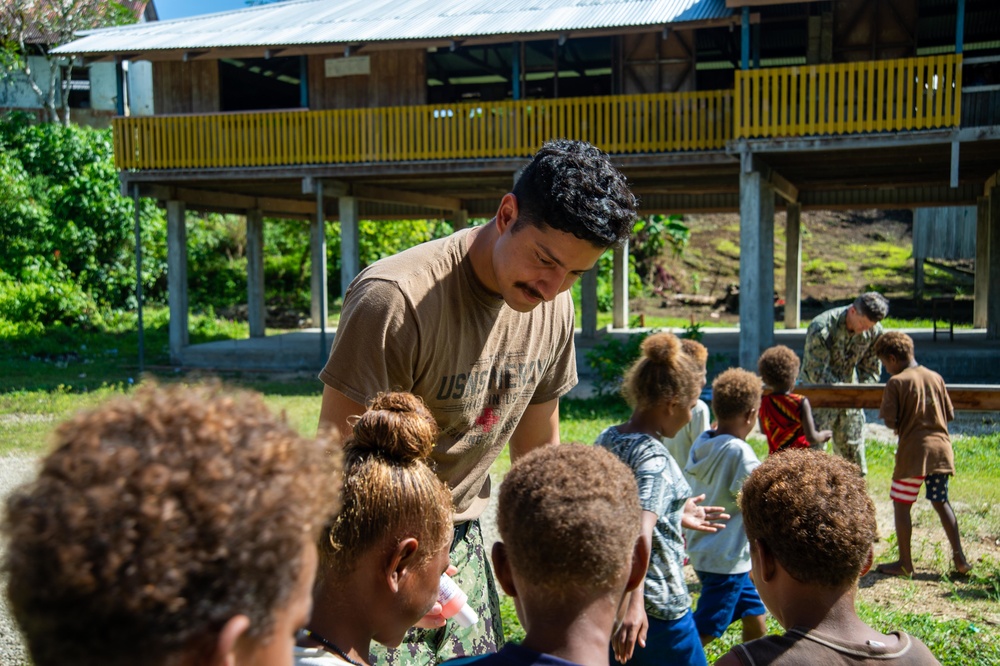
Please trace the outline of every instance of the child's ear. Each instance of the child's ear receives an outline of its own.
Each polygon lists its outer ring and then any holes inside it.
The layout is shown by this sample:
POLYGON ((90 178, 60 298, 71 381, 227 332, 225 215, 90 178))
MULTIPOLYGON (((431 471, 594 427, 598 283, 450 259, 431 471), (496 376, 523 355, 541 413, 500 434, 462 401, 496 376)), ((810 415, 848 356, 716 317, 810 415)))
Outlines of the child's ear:
POLYGON ((386 562, 385 573, 387 582, 392 593, 398 592, 402 578, 406 576, 416 561, 419 548, 419 541, 415 538, 411 537, 401 540, 390 554, 386 562))
POLYGON ((649 542, 641 537, 637 539, 634 549, 631 568, 626 591, 631 591, 637 588, 640 583, 644 580, 650 559, 650 547, 649 542))
POLYGON ((245 615, 236 615, 228 620, 223 626, 216 637, 212 653, 206 660, 196 662, 205 666, 234 666, 237 662, 237 647, 240 640, 246 633, 250 625, 250 619, 245 615))
POLYGON ((759 564, 758 568, 763 581, 768 582, 775 576, 777 562, 767 545, 762 539, 755 539, 751 547, 755 550, 755 554, 759 564))
POLYGON ((874 552, 873 547, 870 547, 867 554, 866 559, 861 571, 860 576, 861 578, 865 575, 871 570, 874 560, 874 552))
POLYGON ((492 548, 492 560, 495 575, 504 593, 511 598, 517 597, 517 593, 511 570, 509 561, 507 557, 505 543, 497 541, 492 548))

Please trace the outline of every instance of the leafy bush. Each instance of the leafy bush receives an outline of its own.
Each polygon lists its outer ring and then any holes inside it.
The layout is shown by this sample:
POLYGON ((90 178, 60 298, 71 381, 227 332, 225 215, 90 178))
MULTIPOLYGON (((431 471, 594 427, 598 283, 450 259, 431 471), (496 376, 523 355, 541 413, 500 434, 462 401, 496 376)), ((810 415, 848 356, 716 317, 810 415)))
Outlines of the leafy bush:
POLYGON ((594 373, 595 377, 593 383, 596 393, 601 396, 619 393, 624 374, 639 356, 641 352, 640 348, 643 340, 655 331, 650 331, 629 335, 623 339, 615 337, 606 338, 600 341, 590 350, 585 353, 586 358, 594 373))
MULTIPOLYGON (((360 265, 362 269, 381 259, 427 241, 448 236, 453 230, 450 223, 437 220, 416 219, 416 220, 359 221, 359 253, 360 265)), ((327 226, 327 238, 329 293, 333 296, 340 295, 341 235, 339 222, 329 222, 327 226)))
MULTIPOLYGON (((104 308, 134 307, 135 259, 133 200, 120 196, 118 174, 112 162, 111 131, 49 124, 31 125, 26 115, 14 113, 0 118, 0 269, 16 279, 37 282, 40 278, 32 272, 50 269, 57 275, 78 282, 83 291, 104 308)), ((165 294, 165 221, 154 202, 143 200, 139 214, 144 259, 143 276, 146 299, 161 300, 165 294)))
POLYGON ((648 279, 652 273, 654 264, 660 257, 668 244, 674 257, 680 256, 690 240, 690 228, 684 224, 682 215, 670 215, 654 214, 636 222, 630 241, 630 254, 636 258, 635 268, 642 280, 648 279))
POLYGON ((243 216, 210 213, 203 216, 188 215, 187 222, 188 274, 189 298, 192 306, 222 308, 246 302, 247 292, 246 226, 243 216))
MULTIPOLYGON (((641 344, 648 336, 661 331, 655 329, 629 335, 623 339, 618 337, 609 337, 600 341, 591 349, 586 352, 585 356, 595 375, 593 383, 597 395, 602 396, 617 394, 620 390, 624 374, 641 355, 641 344)), ((684 331, 678 337, 699 341, 704 337, 703 324, 697 322, 692 318, 691 322, 684 327, 684 331)), ((709 365, 718 360, 709 358, 709 365)))
POLYGON ((48 210, 33 194, 28 175, 22 164, 13 154, 0 149, 0 269, 11 275, 19 277, 32 258, 51 254, 44 235, 48 227, 48 210))
POLYGON ((8 337, 25 337, 42 333, 48 326, 59 325, 72 327, 87 326, 101 322, 99 308, 92 298, 76 283, 70 279, 65 271, 59 271, 46 267, 37 271, 37 281, 17 280, 0 270, 0 321, 4 322, 3 328, 8 337))
POLYGON ((18 155, 26 170, 33 175, 43 176, 58 182, 68 180, 81 174, 87 166, 100 162, 110 162, 113 153, 110 130, 97 130, 85 127, 50 124, 31 124, 31 115, 16 112, 7 115, 0 124, 0 142, 10 151, 18 155))

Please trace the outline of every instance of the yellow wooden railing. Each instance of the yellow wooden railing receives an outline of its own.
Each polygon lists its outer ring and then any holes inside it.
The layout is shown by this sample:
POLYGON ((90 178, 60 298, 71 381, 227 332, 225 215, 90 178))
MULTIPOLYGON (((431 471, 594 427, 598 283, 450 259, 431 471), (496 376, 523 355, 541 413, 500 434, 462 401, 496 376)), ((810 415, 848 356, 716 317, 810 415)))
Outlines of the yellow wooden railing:
POLYGON ((958 126, 961 118, 961 55, 938 56, 828 65, 786 67, 735 72, 734 126, 736 138, 791 136, 913 130, 958 126))
POLYGON ((115 163, 122 169, 214 168, 427 160, 528 157, 548 138, 584 139, 614 154, 625 154, 723 149, 729 139, 916 130, 959 126, 961 115, 961 54, 880 61, 736 71, 735 90, 517 101, 482 102, 318 111, 307 110, 115 118, 115 163))
POLYGON ((732 136, 732 91, 715 91, 517 101, 457 103, 416 106, 318 111, 288 111, 115 118, 114 127, 116 165, 123 169, 211 168, 530 156, 547 138, 585 139, 614 154, 721 149, 732 136))

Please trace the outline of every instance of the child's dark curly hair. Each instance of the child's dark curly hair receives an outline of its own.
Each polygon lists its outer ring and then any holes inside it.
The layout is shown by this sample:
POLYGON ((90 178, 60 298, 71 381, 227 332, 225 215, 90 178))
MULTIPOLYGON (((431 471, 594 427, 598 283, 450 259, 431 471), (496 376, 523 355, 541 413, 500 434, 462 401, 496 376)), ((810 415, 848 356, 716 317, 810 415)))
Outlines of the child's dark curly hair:
POLYGON ((760 407, 762 392, 761 380, 756 374, 739 368, 730 368, 719 375, 713 382, 712 409, 718 419, 723 420, 737 417, 760 407))
POLYGON ((689 356, 700 369, 704 372, 707 366, 708 356, 708 350, 703 344, 695 340, 682 337, 681 341, 682 351, 689 356))
POLYGON ((320 540, 321 576, 343 577, 351 573, 359 559, 373 548, 392 548, 404 538, 412 536, 418 539, 422 561, 429 559, 449 543, 453 534, 451 492, 430 467, 430 459, 439 431, 436 421, 420 397, 404 392, 378 394, 353 426, 353 433, 345 445, 343 509, 333 522, 328 535, 320 540))
POLYGON ((800 362, 799 358, 792 349, 783 345, 778 345, 765 350, 761 355, 758 361, 758 371, 763 382, 772 389, 785 391, 793 387, 799 372, 800 362))
POLYGON ((677 404, 688 406, 694 402, 701 390, 702 371, 689 356, 682 351, 681 340, 669 333, 658 333, 648 336, 641 344, 642 355, 627 371, 623 380, 622 394, 630 405, 639 409, 648 409, 658 405, 677 404))
POLYGON ((915 350, 913 341, 911 337, 903 332, 895 331, 888 331, 879 336, 874 345, 874 352, 880 358, 891 356, 901 361, 908 362, 913 360, 915 350))
POLYGON ((161 664, 215 640, 215 635, 230 618, 242 614, 250 619, 248 638, 267 641, 272 637, 275 612, 285 606, 297 584, 307 542, 314 540, 340 502, 340 453, 317 441, 303 439, 282 419, 272 415, 260 396, 251 392, 226 393, 219 386, 143 385, 131 396, 119 398, 67 420, 55 430, 55 449, 44 459, 38 478, 16 490, 8 499, 3 531, 9 541, 3 569, 9 579, 8 596, 13 613, 24 632, 35 665, 61 665, 71 653, 75 663, 87 666, 135 664, 137 648, 144 663, 161 664))
POLYGON ((876 534, 875 509, 858 466, 840 457, 817 451, 793 449, 767 458, 745 479, 739 499, 746 533, 750 543, 761 540, 790 575, 800 582, 838 588, 853 585, 859 577, 866 562, 876 534))
POLYGON ((498 503, 498 528, 512 569, 532 585, 560 598, 585 598, 614 590, 631 569, 634 548, 640 535, 641 508, 633 472, 606 449, 579 444, 545 445, 529 453, 515 463, 501 485, 498 503))
POLYGON ((562 139, 545 142, 521 174, 513 188, 518 204, 518 217, 513 228, 516 232, 524 223, 539 227, 543 225, 571 234, 596 246, 604 248, 627 241, 636 218, 638 202, 630 189, 626 178, 613 164, 606 153, 586 142, 562 139))

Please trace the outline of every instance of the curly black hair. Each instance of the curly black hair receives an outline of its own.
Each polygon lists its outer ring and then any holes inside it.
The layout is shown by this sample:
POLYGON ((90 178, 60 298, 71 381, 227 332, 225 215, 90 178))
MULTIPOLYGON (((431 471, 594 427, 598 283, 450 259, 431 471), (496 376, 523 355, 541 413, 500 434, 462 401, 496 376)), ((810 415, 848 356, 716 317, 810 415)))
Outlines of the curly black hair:
POLYGON ((861 574, 876 535, 875 507, 866 490, 866 484, 857 465, 841 457, 806 449, 793 449, 766 458, 745 480, 738 501, 743 514, 745 531, 750 542, 761 540, 790 575, 799 581, 838 589, 854 584, 861 574))
POLYGON ((273 416, 259 395, 248 392, 227 393, 218 386, 143 385, 131 397, 121 397, 70 419, 56 429, 54 450, 44 459, 37 479, 17 489, 7 501, 3 531, 9 541, 3 569, 8 578, 8 599, 37 666, 64 664, 68 653, 81 666, 166 663, 211 641, 228 620, 241 613, 251 619, 247 637, 267 641, 272 635, 276 612, 288 603, 297 583, 307 545, 339 507, 340 448, 327 448, 325 442, 301 438, 283 419, 273 416))
POLYGON ((641 511, 635 479, 631 469, 604 448, 579 444, 544 445, 515 462, 501 485, 498 502, 497 523, 511 566, 521 578, 559 598, 566 599, 582 598, 612 591, 630 571, 635 544, 640 535, 641 511))
POLYGON ((783 391, 791 389, 794 385, 799 372, 800 364, 799 358, 791 348, 783 345, 777 345, 766 350, 762 353, 758 361, 758 371, 765 384, 772 389, 783 391))
POLYGON ((622 243, 629 238, 637 213, 637 200, 631 191, 624 175, 613 166, 607 154, 587 142, 565 140, 553 140, 545 143, 521 173, 513 189, 518 205, 518 217, 512 230, 516 231, 523 223, 538 227, 546 226, 571 234, 600 248, 622 243))
POLYGON ((755 374, 740 368, 730 368, 719 375, 713 382, 712 409, 718 419, 722 420, 740 416, 754 409, 758 409, 761 403, 762 387, 760 378, 755 374))
POLYGON ((891 356, 900 361, 909 362, 913 360, 915 350, 912 338, 907 334, 897 331, 889 331, 881 335, 876 341, 874 345, 874 352, 880 358, 891 356))

